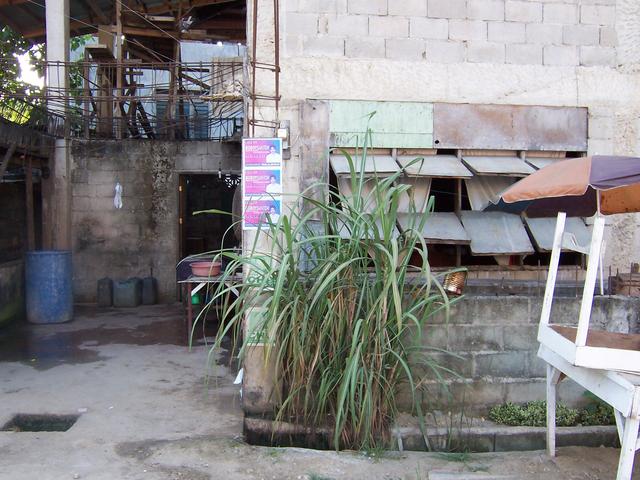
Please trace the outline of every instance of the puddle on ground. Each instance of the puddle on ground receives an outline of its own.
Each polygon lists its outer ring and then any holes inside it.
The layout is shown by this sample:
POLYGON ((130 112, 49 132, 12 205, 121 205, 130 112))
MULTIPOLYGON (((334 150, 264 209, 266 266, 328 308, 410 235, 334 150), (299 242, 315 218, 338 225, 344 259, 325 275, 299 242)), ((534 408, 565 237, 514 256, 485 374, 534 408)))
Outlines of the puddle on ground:
MULTIPOLYGON (((142 307, 138 309, 100 309, 96 307, 78 307, 73 322, 62 324, 37 325, 28 323, 24 320, 16 321, 0 330, 0 362, 19 362, 27 364, 39 370, 45 370, 64 364, 75 364, 95 362, 108 359, 92 348, 103 345, 114 344, 139 345, 186 345, 186 335, 184 323, 178 308, 171 307, 146 309, 142 307)), ((196 331, 196 336, 215 334, 216 321, 209 321, 204 333, 196 331)))

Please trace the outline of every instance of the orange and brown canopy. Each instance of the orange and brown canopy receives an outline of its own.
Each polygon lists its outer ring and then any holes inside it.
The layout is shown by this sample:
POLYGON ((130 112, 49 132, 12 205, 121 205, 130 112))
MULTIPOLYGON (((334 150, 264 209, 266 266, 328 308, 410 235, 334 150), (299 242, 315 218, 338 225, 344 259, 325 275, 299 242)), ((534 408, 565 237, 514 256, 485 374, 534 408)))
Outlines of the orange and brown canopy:
POLYGON ((529 216, 554 216, 559 210, 574 216, 591 216, 598 211, 597 195, 600 195, 600 213, 607 214, 640 212, 640 158, 615 156, 592 156, 565 160, 554 163, 539 170, 518 182, 503 192, 497 205, 492 205, 487 209, 508 211, 516 213, 526 210, 529 216))

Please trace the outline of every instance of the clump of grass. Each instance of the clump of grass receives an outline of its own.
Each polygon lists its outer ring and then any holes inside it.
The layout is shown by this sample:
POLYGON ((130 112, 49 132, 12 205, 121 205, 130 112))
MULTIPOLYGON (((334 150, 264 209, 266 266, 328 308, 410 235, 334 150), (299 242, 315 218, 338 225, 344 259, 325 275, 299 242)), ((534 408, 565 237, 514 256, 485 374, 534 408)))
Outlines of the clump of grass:
MULTIPOLYGON (((396 396, 404 385, 412 391, 415 412, 422 418, 421 404, 416 393, 419 387, 412 365, 423 363, 436 372, 440 367, 422 347, 422 336, 429 317, 439 310, 449 308, 449 301, 439 282, 430 271, 427 247, 422 232, 433 206, 433 197, 425 210, 415 208, 409 185, 400 182, 401 173, 382 178, 369 178, 364 175, 368 149, 365 143, 360 158, 355 160, 345 152, 351 171, 351 194, 331 192, 328 184, 317 185, 297 197, 295 205, 274 223, 268 217, 251 247, 242 254, 227 250, 216 252, 228 263, 218 287, 211 297, 211 303, 223 298, 219 332, 213 348, 218 348, 224 335, 240 328, 247 315, 260 311, 260 320, 250 336, 264 344, 265 364, 275 364, 279 387, 274 409, 275 420, 292 421, 314 427, 329 425, 333 430, 334 447, 369 450, 389 445, 389 428, 397 414, 396 396), (238 297, 230 302, 224 280, 236 270, 245 272, 238 297), (409 227, 398 235, 396 228, 401 203, 408 200, 409 227), (411 255, 420 257, 419 268, 410 264, 411 255)), ((245 342, 238 351, 241 359, 251 347, 245 342)))
MULTIPOLYGON (((534 401, 521 405, 516 405, 510 402, 492 408, 489 413, 489 418, 497 423, 514 426, 534 426, 538 427, 546 425, 546 401, 534 401)), ((561 426, 592 425, 610 425, 615 423, 612 407, 597 399, 582 409, 570 408, 558 401, 556 408, 556 425, 561 426)))

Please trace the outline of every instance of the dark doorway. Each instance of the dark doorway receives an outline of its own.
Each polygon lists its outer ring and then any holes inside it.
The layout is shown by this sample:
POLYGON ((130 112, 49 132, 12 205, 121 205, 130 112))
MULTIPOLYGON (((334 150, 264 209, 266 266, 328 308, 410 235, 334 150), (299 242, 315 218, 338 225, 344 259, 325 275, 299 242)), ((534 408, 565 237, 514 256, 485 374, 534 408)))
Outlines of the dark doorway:
POLYGON ((239 176, 231 174, 193 174, 180 176, 180 222, 181 258, 195 254, 209 252, 223 248, 240 247, 240 238, 237 238, 232 227, 233 217, 229 215, 214 213, 192 214, 197 211, 216 209, 225 212, 232 212, 234 195, 239 187, 239 176))

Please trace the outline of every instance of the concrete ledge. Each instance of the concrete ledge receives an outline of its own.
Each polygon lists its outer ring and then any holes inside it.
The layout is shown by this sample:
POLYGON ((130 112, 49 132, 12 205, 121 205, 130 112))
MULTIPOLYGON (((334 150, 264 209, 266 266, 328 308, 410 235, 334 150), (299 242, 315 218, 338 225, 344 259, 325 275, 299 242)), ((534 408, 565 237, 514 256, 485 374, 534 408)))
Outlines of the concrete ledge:
MULTIPOLYGON (((499 426, 497 427, 472 427, 448 432, 443 429, 427 428, 428 438, 431 443, 432 449, 445 451, 454 450, 474 452, 496 452, 542 450, 546 448, 546 427, 517 427, 499 426)), ((614 447, 619 447, 617 431, 615 426, 580 426, 576 427, 557 427, 556 443, 558 447, 571 446, 597 447, 601 446, 614 447)), ((424 439, 419 429, 414 427, 402 427, 392 429, 392 436, 396 439, 400 437, 403 450, 414 451, 426 451, 424 439)), ((397 441, 394 448, 400 448, 397 441)))

